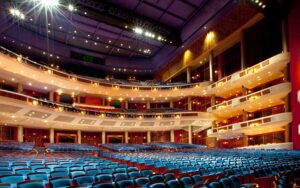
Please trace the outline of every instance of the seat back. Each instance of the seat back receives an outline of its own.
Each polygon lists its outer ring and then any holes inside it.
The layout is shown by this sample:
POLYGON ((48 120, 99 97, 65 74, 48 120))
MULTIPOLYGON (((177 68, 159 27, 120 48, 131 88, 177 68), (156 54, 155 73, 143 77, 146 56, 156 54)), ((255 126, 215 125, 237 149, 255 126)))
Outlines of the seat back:
POLYGON ((211 182, 206 186, 209 188, 222 188, 222 184, 221 186, 220 183, 215 181, 211 182))
POLYGON ((187 187, 191 187, 195 184, 194 183, 191 177, 185 176, 180 178, 180 182, 182 186, 182 187, 186 188, 187 187))
POLYGON ((46 180, 44 181, 48 180, 48 175, 44 172, 33 172, 35 173, 31 173, 27 174, 28 179, 31 180, 46 180))
POLYGON ((165 183, 161 182, 154 182, 150 184, 149 183, 148 188, 166 188, 166 187, 165 183))
POLYGON ((28 181, 24 181, 17 184, 17 188, 46 188, 45 183, 44 185, 43 181, 39 180, 26 180, 28 181))
POLYGON ((230 188, 234 187, 234 185, 232 181, 230 180, 232 179, 226 178, 221 178, 219 181, 223 188, 230 188))
POLYGON ((114 180, 115 181, 122 179, 127 179, 128 178, 127 173, 115 173, 113 174, 114 180))
POLYGON ((0 176, 0 183, 15 184, 19 183, 20 182, 24 181, 23 175, 17 174, 13 174, 9 175, 6 175, 0 176))
POLYGON ((204 181, 199 174, 196 174, 192 175, 192 180, 193 180, 195 184, 204 184, 204 181))
POLYGON ((166 173, 162 175, 165 177, 163 178, 168 179, 175 179, 176 178, 174 173, 166 173))
POLYGON ((180 182, 176 179, 171 179, 166 181, 166 186, 167 184, 168 188, 181 188, 180 182))
POLYGON ((134 182, 135 184, 140 186, 145 185, 149 182, 150 182, 150 179, 147 177, 136 177, 138 178, 134 178, 134 182))
POLYGON ((123 180, 119 180, 115 182, 117 188, 125 188, 129 186, 133 186, 134 184, 133 180, 127 179, 121 179, 123 180))
POLYGON ((76 176, 80 175, 84 175, 85 173, 85 171, 81 170, 77 170, 73 171, 70 171, 70 177, 73 178, 76 176))
POLYGON ((97 181, 111 181, 112 182, 113 181, 113 177, 112 174, 105 174, 99 173, 101 174, 96 174, 95 177, 97 181))
POLYGON ((50 176, 51 178, 62 177, 68 176, 68 172, 66 171, 52 171, 54 172, 50 172, 50 176))
POLYGON ((74 179, 75 185, 91 185, 94 181, 94 176, 90 175, 78 175, 80 176, 76 176, 72 179, 74 179))
POLYGON ((140 171, 142 176, 148 176, 153 174, 153 171, 149 169, 145 169, 140 171))
POLYGON ((92 184, 92 188, 115 188, 115 186, 114 182, 103 182, 99 181, 101 182, 94 182, 96 183, 92 184))
POLYGON ((50 179, 50 187, 52 188, 63 187, 72 186, 72 179, 71 179, 68 177, 55 177, 57 178, 50 179))

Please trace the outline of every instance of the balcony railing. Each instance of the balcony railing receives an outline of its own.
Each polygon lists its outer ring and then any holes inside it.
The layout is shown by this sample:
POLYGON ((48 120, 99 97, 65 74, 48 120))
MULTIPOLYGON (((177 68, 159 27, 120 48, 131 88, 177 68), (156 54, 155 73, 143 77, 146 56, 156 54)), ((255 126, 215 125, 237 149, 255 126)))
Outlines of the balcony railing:
POLYGON ((82 115, 99 116, 97 117, 104 118, 106 117, 111 118, 121 118, 119 119, 132 118, 141 119, 148 118, 157 119, 172 118, 189 117, 194 116, 198 116, 197 112, 182 111, 182 112, 151 113, 129 112, 111 112, 107 109, 99 109, 98 111, 94 110, 83 110, 73 106, 69 104, 55 102, 43 99, 40 99, 19 93, 6 90, 0 89, 0 96, 4 97, 8 97, 14 99, 20 100, 31 104, 37 106, 37 105, 50 108, 54 110, 54 111, 58 111, 62 112, 63 111, 67 112, 78 113, 82 115))
POLYGON ((114 88, 118 88, 131 89, 135 91, 142 90, 154 90, 152 91, 161 90, 174 90, 188 88, 195 88, 199 87, 202 83, 177 83, 155 82, 144 82, 140 81, 132 82, 128 82, 125 80, 111 80, 92 78, 71 74, 48 66, 40 64, 27 58, 23 57, 18 54, 15 53, 4 47, 0 46, 0 50, 2 53, 7 55, 13 58, 15 58, 20 62, 28 64, 49 74, 51 74, 66 78, 72 81, 76 81, 93 85, 94 86, 98 86, 98 85, 110 87, 114 88))
POLYGON ((281 92, 283 92, 287 94, 291 91, 291 84, 287 82, 285 83, 278 84, 262 90, 243 96, 232 99, 213 106, 207 109, 208 112, 212 112, 216 110, 221 110, 226 109, 230 107, 231 108, 235 107, 239 105, 242 105, 248 102, 252 102, 266 96, 269 96, 277 94, 281 92))
POLYGON ((289 59, 289 53, 281 53, 270 58, 257 64, 242 71, 237 72, 232 74, 232 75, 225 77, 222 79, 208 86, 208 89, 212 89, 215 88, 220 87, 228 83, 230 83, 244 78, 250 75, 252 75, 264 69, 264 68, 282 61, 284 61, 288 62, 289 61, 285 59, 289 59))
POLYGON ((289 112, 284 112, 286 113, 282 113, 264 117, 251 120, 237 123, 232 124, 218 127, 208 130, 207 134, 209 135, 226 133, 229 131, 235 131, 246 128, 252 128, 266 125, 272 123, 276 123, 284 121, 289 122, 291 122, 291 113, 289 112))

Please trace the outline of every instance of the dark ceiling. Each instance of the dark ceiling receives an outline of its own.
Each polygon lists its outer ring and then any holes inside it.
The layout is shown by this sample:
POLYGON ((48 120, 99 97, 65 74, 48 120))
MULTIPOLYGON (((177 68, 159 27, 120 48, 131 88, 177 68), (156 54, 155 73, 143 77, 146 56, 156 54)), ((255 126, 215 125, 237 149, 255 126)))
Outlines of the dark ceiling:
POLYGON ((102 69, 108 72, 119 67, 131 70, 148 70, 151 75, 157 68, 168 62, 168 58, 193 40, 205 32, 203 28, 208 26, 219 17, 228 12, 239 3, 239 0, 112 0, 108 1, 86 0, 60 0, 61 5, 54 10, 47 12, 39 7, 30 0, 23 1, 13 0, 0 2, 0 23, 2 27, 0 29, 1 37, 0 42, 3 44, 7 43, 7 39, 15 46, 22 45, 29 53, 39 56, 43 55, 56 57, 57 61, 65 60, 65 62, 73 61, 79 64, 84 60, 93 61, 92 66, 102 69), (20 9, 25 15, 25 19, 21 20, 14 18, 9 11, 13 7, 20 9), (141 28, 156 36, 152 38, 137 34, 132 30, 136 27, 141 28), (72 4, 77 10, 72 12, 68 10, 68 4, 72 4), (158 36, 164 39, 165 40, 158 40, 158 36))

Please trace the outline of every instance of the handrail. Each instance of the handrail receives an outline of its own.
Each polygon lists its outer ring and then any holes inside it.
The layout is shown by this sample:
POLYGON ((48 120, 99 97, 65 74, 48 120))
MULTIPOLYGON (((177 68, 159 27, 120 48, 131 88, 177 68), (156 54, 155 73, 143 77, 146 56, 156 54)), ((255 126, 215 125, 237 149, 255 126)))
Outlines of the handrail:
MULTIPOLYGON (((80 75, 70 74, 66 72, 44 65, 41 64, 31 60, 29 58, 23 57, 8 49, 2 46, 0 46, 1 50, 7 53, 11 56, 15 56, 17 58, 21 58, 20 61, 24 60, 26 60, 22 62, 26 63, 29 62, 31 66, 32 65, 38 67, 38 68, 48 72, 48 73, 53 74, 67 78, 76 81, 84 82, 85 83, 89 83, 93 85, 99 85, 119 88, 134 89, 150 90, 163 89, 172 89, 177 88, 175 89, 187 88, 198 87, 200 83, 167 83, 165 82, 163 83, 168 85, 155 85, 157 84, 149 85, 129 84, 125 84, 113 82, 103 79, 96 78, 90 79, 80 75)), ((136 82, 141 84, 144 82, 136 82)), ((119 80, 120 82, 123 80, 119 80)))
POLYGON ((234 101, 239 101, 239 103, 242 103, 248 101, 253 101, 257 99, 259 97, 261 97, 265 95, 270 94, 272 89, 280 86, 287 83, 288 82, 283 82, 285 83, 282 83, 269 87, 253 93, 249 93, 248 95, 244 95, 230 100, 223 101, 223 102, 216 105, 209 107, 212 109, 210 110, 222 109, 223 107, 225 108, 230 105, 233 104, 234 101))
POLYGON ((113 118, 136 118, 140 119, 147 118, 155 118, 159 119, 166 118, 178 118, 184 116, 198 116, 198 112, 191 111, 171 112, 150 113, 144 112, 146 113, 136 112, 114 112, 106 111, 106 109, 102 109, 98 111, 94 110, 86 109, 80 109, 69 104, 55 102, 44 99, 39 99, 34 97, 19 93, 11 91, 0 89, 0 96, 8 97, 32 103, 34 105, 46 106, 53 109, 57 111, 64 111, 71 112, 80 113, 83 115, 87 115, 98 116, 102 118, 106 117, 113 118))

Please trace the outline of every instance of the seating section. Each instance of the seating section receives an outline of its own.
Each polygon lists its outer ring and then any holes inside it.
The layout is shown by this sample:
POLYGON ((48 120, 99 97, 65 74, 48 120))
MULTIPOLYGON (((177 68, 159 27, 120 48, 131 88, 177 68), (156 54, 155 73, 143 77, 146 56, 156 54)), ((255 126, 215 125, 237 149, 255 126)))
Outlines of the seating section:
POLYGON ((166 149, 170 150, 187 149, 203 149, 207 147, 203 145, 188 144, 180 143, 176 143, 166 142, 162 143, 158 142, 160 143, 142 144, 102 144, 102 147, 107 148, 114 151, 135 151, 154 150, 159 150, 166 149))
POLYGON ((139 187, 154 188, 158 187, 177 188, 244 188, 260 186, 264 188, 283 187, 288 188, 300 182, 300 151, 286 150, 189 150, 184 149, 176 151, 153 150, 129 152, 125 151, 119 152, 99 152, 99 157, 95 152, 66 150, 53 152, 38 153, 38 152, 5 150, 0 151, 0 187, 7 187, 11 188, 15 187, 26 188, 34 187, 41 188, 48 187, 52 188, 61 187, 95 187, 112 188, 139 187))
POLYGON ((94 146, 92 146, 84 144, 52 144, 48 143, 44 146, 46 147, 48 151, 55 152, 73 151, 78 151, 91 152, 100 151, 100 149, 94 146))
POLYGON ((32 150, 35 144, 32 142, 23 143, 19 142, 11 141, 7 141, 9 142, 0 142, 0 150, 30 150, 28 151, 32 150))

